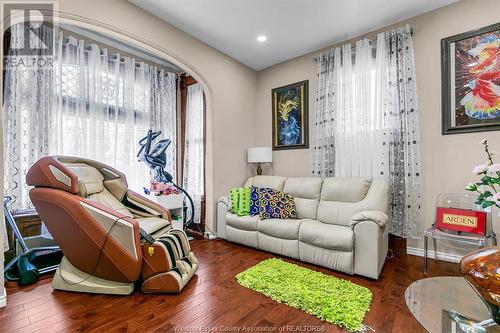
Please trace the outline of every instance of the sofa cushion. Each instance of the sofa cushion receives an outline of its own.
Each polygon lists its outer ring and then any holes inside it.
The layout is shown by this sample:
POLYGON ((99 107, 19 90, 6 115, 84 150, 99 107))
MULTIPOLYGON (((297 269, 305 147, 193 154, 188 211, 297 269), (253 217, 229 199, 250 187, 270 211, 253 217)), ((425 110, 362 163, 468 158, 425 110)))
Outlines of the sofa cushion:
POLYGON ((230 205, 229 209, 232 213, 236 214, 238 210, 239 198, 239 194, 240 188, 231 188, 229 192, 229 197, 228 195, 230 205))
MULTIPOLYGON (((352 215, 360 211, 374 209, 366 203, 366 198, 372 184, 371 180, 360 178, 325 178, 323 184, 320 201, 318 205, 317 216, 317 220, 326 223, 349 226, 352 215)), ((385 199, 381 198, 382 202, 385 199)))
POLYGON ((283 190, 283 187, 286 179, 285 177, 277 176, 276 176, 261 175, 259 176, 252 177, 248 179, 244 186, 248 186, 263 187, 272 188, 276 190, 283 190))
POLYGON ((348 202, 353 203, 358 202, 364 199, 370 187, 371 180, 362 178, 324 178, 321 194, 321 201, 329 201, 348 202))
POLYGON ((259 188, 259 207, 260 219, 278 218, 281 219, 295 219, 296 217, 295 203, 292 196, 281 191, 276 190, 269 188, 259 188))
POLYGON ((317 208, 322 188, 323 178, 319 177, 293 177, 287 179, 284 186, 283 191, 294 196, 295 204, 298 218, 316 219, 317 215, 317 208))
POLYGON ((228 212, 226 215, 226 221, 227 225, 231 226, 237 229, 251 231, 257 231, 257 226, 258 216, 239 216, 228 212))
POLYGON ((322 248, 326 249, 353 252, 353 232, 351 228, 337 225, 326 224, 316 220, 307 220, 309 221, 304 221, 300 224, 299 239, 302 242, 322 248))
POLYGON ((264 220, 259 220, 258 225, 258 232, 271 236, 283 239, 294 240, 299 240, 299 230, 300 226, 303 221, 313 221, 311 220, 306 220, 284 219, 268 219, 264 220))

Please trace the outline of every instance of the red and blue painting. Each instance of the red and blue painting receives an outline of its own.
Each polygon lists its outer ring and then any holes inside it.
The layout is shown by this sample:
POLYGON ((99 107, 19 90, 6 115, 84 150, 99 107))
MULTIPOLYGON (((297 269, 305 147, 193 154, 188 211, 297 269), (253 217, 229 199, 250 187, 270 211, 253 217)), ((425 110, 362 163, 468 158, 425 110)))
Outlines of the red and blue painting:
POLYGON ((272 89, 272 93, 273 141, 273 150, 297 149, 309 147, 308 138, 308 82, 307 80, 272 89))
POLYGON ((443 134, 496 130, 500 130, 500 23, 447 38, 442 40, 443 82, 443 134))

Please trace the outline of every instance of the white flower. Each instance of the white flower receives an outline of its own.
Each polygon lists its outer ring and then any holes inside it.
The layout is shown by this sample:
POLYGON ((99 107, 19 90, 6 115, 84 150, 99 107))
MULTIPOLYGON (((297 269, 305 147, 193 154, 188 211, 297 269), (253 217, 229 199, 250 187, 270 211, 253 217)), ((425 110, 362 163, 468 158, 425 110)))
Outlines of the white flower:
POLYGON ((490 156, 492 156, 496 155, 496 151, 492 150, 490 152, 490 156))
POLYGON ((490 165, 488 169, 489 172, 492 173, 500 172, 500 163, 496 163, 491 165, 490 165))
POLYGON ((487 144, 487 139, 484 139, 480 141, 481 142, 479 143, 484 145, 486 142, 487 144))
POLYGON ((472 172, 476 175, 479 175, 487 172, 489 168, 489 166, 484 164, 480 165, 479 165, 473 168, 472 172))
POLYGON ((495 202, 496 205, 500 206, 500 192, 497 193, 492 195, 494 196, 491 197, 491 201, 495 202))
POLYGON ((484 194, 486 191, 484 187, 480 186, 477 188, 477 192, 481 193, 479 194, 484 194))

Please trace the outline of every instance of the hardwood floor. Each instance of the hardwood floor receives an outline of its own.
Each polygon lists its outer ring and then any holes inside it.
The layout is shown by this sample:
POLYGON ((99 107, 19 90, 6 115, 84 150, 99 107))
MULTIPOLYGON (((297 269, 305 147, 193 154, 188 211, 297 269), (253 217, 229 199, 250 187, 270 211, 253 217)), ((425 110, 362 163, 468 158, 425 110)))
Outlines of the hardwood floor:
MULTIPOLYGON (((54 291, 51 287, 51 276, 44 277, 35 285, 20 288, 14 283, 7 283, 8 306, 0 310, 0 332, 7 332, 174 332, 235 332, 236 327, 249 329, 260 328, 260 332, 272 331, 309 332, 313 330, 324 332, 344 332, 339 327, 321 321, 301 311, 276 302, 258 293, 242 287, 235 282, 234 275, 265 259, 279 256, 272 254, 222 241, 194 240, 192 247, 200 262, 199 270, 180 295, 148 295, 136 292, 129 296, 111 296, 54 291)), ((288 259, 287 260, 329 274, 346 279, 369 288, 374 296, 371 308, 365 319, 365 323, 377 332, 425 332, 405 306, 404 295, 406 287, 414 281, 423 277, 423 258, 398 253, 395 258, 388 260, 378 281, 347 275, 288 259)), ((429 267, 430 275, 458 275, 457 264, 431 261, 429 267)))

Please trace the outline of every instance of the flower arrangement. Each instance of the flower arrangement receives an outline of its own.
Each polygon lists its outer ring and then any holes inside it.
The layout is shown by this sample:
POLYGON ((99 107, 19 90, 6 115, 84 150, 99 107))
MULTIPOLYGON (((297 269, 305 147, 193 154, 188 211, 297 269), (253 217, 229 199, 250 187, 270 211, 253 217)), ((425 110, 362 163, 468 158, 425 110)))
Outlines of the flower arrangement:
POLYGON ((466 190, 480 193, 475 203, 486 209, 487 207, 494 206, 500 208, 500 163, 494 163, 493 158, 495 151, 490 151, 487 140, 482 140, 481 143, 484 147, 485 152, 487 156, 487 161, 483 164, 474 167, 473 172, 476 176, 481 176, 480 182, 470 183, 466 186, 466 190))

